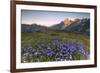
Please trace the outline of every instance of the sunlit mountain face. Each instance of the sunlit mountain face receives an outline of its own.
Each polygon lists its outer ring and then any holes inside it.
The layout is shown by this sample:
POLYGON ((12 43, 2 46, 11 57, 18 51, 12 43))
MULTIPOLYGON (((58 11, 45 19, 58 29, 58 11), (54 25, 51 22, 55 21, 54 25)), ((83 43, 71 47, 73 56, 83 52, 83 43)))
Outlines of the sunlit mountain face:
POLYGON ((73 23, 74 21, 68 18, 65 18, 63 22, 64 22, 65 25, 69 25, 73 23))

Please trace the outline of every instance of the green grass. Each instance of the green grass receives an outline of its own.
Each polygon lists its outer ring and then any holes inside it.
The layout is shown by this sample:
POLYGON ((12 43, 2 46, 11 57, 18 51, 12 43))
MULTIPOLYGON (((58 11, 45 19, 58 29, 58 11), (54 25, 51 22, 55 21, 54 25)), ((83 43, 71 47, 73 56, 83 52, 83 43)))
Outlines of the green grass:
POLYGON ((80 34, 66 31, 48 31, 44 32, 22 32, 21 35, 21 46, 24 47, 29 46, 29 45, 33 46, 38 42, 43 41, 41 42, 45 42, 45 44, 49 42, 49 40, 53 37, 57 37, 64 41, 69 40, 74 40, 79 41, 83 43, 84 43, 85 46, 89 47, 90 46, 90 42, 89 37, 88 37, 85 35, 80 34))

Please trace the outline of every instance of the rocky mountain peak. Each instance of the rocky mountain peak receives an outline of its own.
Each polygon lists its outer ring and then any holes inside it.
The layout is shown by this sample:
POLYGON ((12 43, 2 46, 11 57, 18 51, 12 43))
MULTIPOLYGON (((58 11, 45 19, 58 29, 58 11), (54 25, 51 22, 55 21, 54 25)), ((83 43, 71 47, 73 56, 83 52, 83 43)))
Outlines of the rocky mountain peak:
POLYGON ((63 22, 64 22, 65 25, 69 25, 74 22, 70 19, 69 18, 65 18, 63 22))

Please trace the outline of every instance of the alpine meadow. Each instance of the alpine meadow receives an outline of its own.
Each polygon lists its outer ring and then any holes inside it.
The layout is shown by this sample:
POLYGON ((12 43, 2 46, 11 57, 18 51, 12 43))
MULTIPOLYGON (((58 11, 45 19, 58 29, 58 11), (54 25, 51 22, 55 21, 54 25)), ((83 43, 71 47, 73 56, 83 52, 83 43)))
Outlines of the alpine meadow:
POLYGON ((73 12, 55 11, 31 10, 21 10, 21 63, 25 63, 40 62, 48 62, 61 61, 65 61, 82 60, 89 60, 90 58, 90 14, 88 13, 77 12, 73 12))

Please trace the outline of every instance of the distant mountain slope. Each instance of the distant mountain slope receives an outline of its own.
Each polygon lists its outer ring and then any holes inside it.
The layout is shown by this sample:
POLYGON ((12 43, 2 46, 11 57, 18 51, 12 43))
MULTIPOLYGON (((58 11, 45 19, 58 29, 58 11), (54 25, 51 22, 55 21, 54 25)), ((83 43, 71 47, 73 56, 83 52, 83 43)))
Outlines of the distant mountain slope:
POLYGON ((56 24, 50 27, 51 29, 62 30, 63 30, 68 26, 73 23, 73 21, 67 18, 63 21, 62 21, 58 24, 56 24))
POLYGON ((89 37, 90 33, 90 19, 80 19, 78 20, 67 27, 64 29, 67 30, 77 32, 88 35, 89 37))
MULTIPOLYGON (((89 36, 90 34, 90 19, 85 18, 83 19, 74 19, 76 20, 72 22, 71 20, 70 24, 65 24, 65 21, 60 22, 62 23, 56 24, 50 27, 51 29, 60 30, 66 30, 80 33, 85 34, 89 36)), ((70 20, 69 19, 69 21, 70 21, 70 20)), ((66 21, 66 23, 67 23, 67 22, 66 21)))
POLYGON ((64 22, 63 21, 58 24, 54 24, 54 25, 50 27, 50 29, 61 30, 61 29, 64 25, 64 22))
POLYGON ((27 24, 21 24, 21 31, 24 32, 28 32, 41 31, 46 31, 47 29, 47 27, 38 25, 36 24, 29 25, 27 24))

